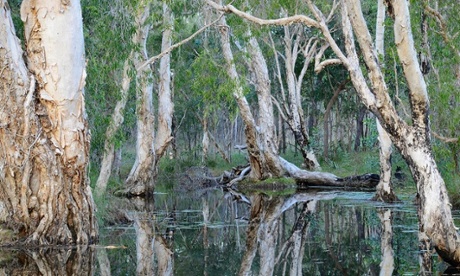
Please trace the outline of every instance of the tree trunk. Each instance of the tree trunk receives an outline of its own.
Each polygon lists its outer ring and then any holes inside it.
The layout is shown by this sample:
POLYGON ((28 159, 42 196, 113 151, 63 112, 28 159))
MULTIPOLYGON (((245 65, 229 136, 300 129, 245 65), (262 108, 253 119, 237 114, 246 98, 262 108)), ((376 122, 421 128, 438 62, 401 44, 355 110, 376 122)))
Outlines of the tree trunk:
MULTIPOLYGON (((160 61, 160 68, 159 75, 160 73, 158 96, 158 123, 155 144, 155 170, 157 170, 157 166, 160 159, 164 154, 166 150, 173 138, 172 133, 172 125, 174 105, 172 101, 172 91, 171 84, 172 76, 170 66, 170 54, 168 53, 163 56, 160 61)), ((168 27, 163 31, 162 44, 162 52, 164 52, 171 47, 172 41, 172 27, 174 22, 171 10, 167 3, 163 1, 163 15, 164 25, 168 27)))
MULTIPOLYGON (((377 187, 376 195, 372 198, 377 201, 390 202, 399 201, 393 190, 391 182, 392 169, 391 165, 392 143, 389 135, 381 125, 377 117, 376 122, 377 127, 379 144, 380 176, 380 181, 377 187)), ((385 11, 384 0, 378 0, 378 7, 376 29, 376 53, 382 65, 384 63, 384 29, 385 11)))
MULTIPOLYGON (((428 112, 429 104, 426 85, 418 63, 411 31, 409 10, 406 1, 387 1, 388 9, 394 20, 395 41, 399 57, 403 66, 405 78, 409 87, 409 95, 412 111, 412 126, 407 125, 397 114, 390 100, 380 69, 377 65, 377 59, 375 53, 369 45, 372 45, 359 3, 347 0, 347 7, 354 30, 363 35, 357 36, 360 47, 363 52, 363 56, 368 68, 373 68, 370 73, 370 79, 373 84, 375 96, 379 102, 384 104, 377 107, 370 96, 369 89, 362 85, 362 74, 358 71, 349 67, 362 98, 379 117, 381 123, 408 164, 417 185, 418 211, 420 231, 426 234, 442 259, 455 266, 460 265, 460 240, 453 223, 450 205, 444 181, 440 174, 433 156, 430 144, 430 132, 428 112)), ((352 35, 345 19, 344 24, 346 30, 344 32, 348 42, 352 41, 352 35)), ((352 45, 347 43, 347 49, 350 55, 357 56, 352 45)))
POLYGON ((0 183, 0 219, 7 231, 12 231, 13 240, 4 240, 2 244, 20 242, 39 244, 88 244, 96 241, 98 233, 94 212, 95 208, 87 174, 89 158, 89 138, 83 91, 86 77, 85 66, 83 32, 80 3, 76 0, 63 3, 59 1, 23 1, 21 8, 21 17, 24 22, 27 59, 30 75, 23 60, 22 51, 15 33, 8 4, 3 0, 0 3, 0 61, 3 65, 0 78, 3 88, 0 98, 2 104, 0 115, 0 183))
MULTIPOLYGON (((137 24, 144 27, 138 29, 138 37, 142 38, 139 45, 141 51, 135 54, 135 63, 137 70, 137 74, 136 83, 138 88, 137 123, 137 137, 136 160, 126 181, 127 189, 120 193, 131 195, 145 195, 150 196, 153 192, 157 171, 158 162, 165 152, 169 144, 173 138, 172 133, 172 126, 173 108, 171 86, 170 53, 163 55, 160 60, 160 75, 158 95, 158 126, 155 133, 155 118, 153 108, 153 96, 152 71, 150 66, 142 66, 147 58, 146 44, 149 30, 151 26, 150 24, 137 24)), ((162 45, 162 53, 171 47, 172 22, 172 15, 169 6, 163 2, 163 17, 166 28, 163 32, 162 45)), ((144 11, 140 17, 144 22, 149 16, 149 3, 142 3, 140 11, 144 11)))
MULTIPOLYGON (((266 148, 260 144, 261 140, 260 135, 248 103, 243 94, 243 88, 238 75, 234 62, 233 54, 230 47, 229 34, 229 28, 224 17, 219 20, 220 28, 222 51, 227 64, 227 71, 230 78, 235 84, 233 95, 237 102, 241 116, 245 124, 245 134, 251 170, 249 178, 259 180, 274 176, 278 176, 282 175, 282 170, 273 155, 277 155, 277 145, 271 141, 262 140, 268 147, 266 148)), ((257 73, 263 74, 256 77, 260 84, 257 88, 258 92, 259 104, 263 104, 266 108, 270 108, 271 102, 270 96, 265 96, 267 92, 264 85, 269 87, 269 83, 268 72, 266 68, 266 63, 257 46, 253 44, 248 48, 253 59, 254 66, 265 71, 257 73), (268 98, 270 103, 266 103, 268 98)), ((262 129, 267 132, 270 137, 274 137, 274 126, 271 125, 269 129, 262 129)), ((265 110, 261 117, 270 116, 274 116, 272 110, 265 110)), ((264 122, 267 124, 273 124, 273 118, 269 121, 264 122)))
POLYGON ((315 170, 320 169, 319 165, 313 152, 308 149, 310 143, 310 139, 306 127, 304 119, 304 112, 302 106, 301 90, 305 74, 316 50, 316 41, 314 44, 312 39, 310 39, 304 50, 301 42, 306 39, 303 34, 303 26, 298 25, 292 26, 284 26, 284 46, 285 58, 284 56, 286 81, 288 93, 286 98, 279 62, 278 54, 272 39, 272 47, 274 51, 277 68, 277 74, 281 89, 281 104, 278 104, 278 110, 281 114, 291 130, 304 161, 303 165, 309 170, 315 170), (303 66, 299 75, 296 74, 295 69, 298 57, 301 51, 303 54, 303 66))
POLYGON ((112 170, 112 166, 114 163, 115 155, 115 151, 114 138, 119 128, 122 124, 124 120, 124 110, 127 102, 128 96, 129 86, 131 79, 128 73, 129 67, 129 61, 133 55, 131 54, 124 64, 123 73, 122 86, 120 92, 121 98, 118 100, 112 115, 111 120, 108 127, 106 131, 106 138, 104 144, 104 154, 102 158, 100 173, 96 183, 95 192, 97 196, 101 196, 105 193, 108 181, 111 175, 112 170))
MULTIPOLYGON (((125 182, 126 190, 123 192, 131 195, 143 195, 148 189, 154 185, 154 157, 153 155, 154 151, 153 147, 154 143, 154 119, 152 96, 153 90, 152 77, 152 72, 151 67, 147 66, 137 70, 136 81, 136 96, 137 100, 136 107, 137 124, 136 147, 136 158, 133 166, 125 182)), ((147 58, 146 42, 151 25, 145 22, 150 15, 150 5, 140 1, 138 9, 138 17, 139 23, 135 23, 140 26, 136 31, 136 37, 140 38, 137 45, 138 50, 134 55, 134 63, 137 69, 147 58)))
POLYGON ((356 118, 356 125, 357 125, 355 141, 354 150, 358 152, 361 146, 361 141, 364 135, 364 128, 363 123, 364 117, 367 111, 368 110, 364 107, 360 107, 359 111, 356 118))

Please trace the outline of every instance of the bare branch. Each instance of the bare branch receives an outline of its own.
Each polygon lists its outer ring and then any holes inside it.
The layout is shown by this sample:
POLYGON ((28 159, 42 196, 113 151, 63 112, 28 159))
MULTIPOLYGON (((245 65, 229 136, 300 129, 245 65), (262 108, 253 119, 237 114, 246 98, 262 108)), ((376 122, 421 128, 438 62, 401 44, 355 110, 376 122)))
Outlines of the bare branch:
POLYGON ((285 122, 286 120, 287 122, 287 118, 288 119, 286 115, 281 107, 281 106, 277 99, 273 96, 271 96, 272 100, 272 101, 275 105, 277 108, 279 112, 279 113, 285 122))
POLYGON ((328 43, 324 43, 326 44, 323 44, 317 53, 315 57, 315 69, 314 67, 315 73, 318 73, 322 71, 326 66, 338 64, 342 64, 342 60, 337 58, 333 59, 328 59, 321 62, 320 61, 323 56, 326 49, 329 48, 330 45, 328 43))
POLYGON ((239 10, 232 5, 226 5, 222 6, 210 0, 206 0, 206 3, 215 9, 225 13, 233 13, 238 16, 256 24, 261 25, 279 25, 281 26, 290 25, 294 23, 302 23, 307 26, 312 27, 317 27, 320 25, 314 20, 304 15, 297 15, 276 19, 263 19, 253 16, 248 13, 239 10))
POLYGON ((205 25, 198 30, 187 38, 173 45, 159 54, 150 58, 142 64, 135 70, 139 70, 138 71, 149 65, 154 63, 159 59, 168 54, 173 50, 188 42, 211 26, 218 22, 223 15, 224 14, 221 14, 218 19, 215 20, 210 23, 205 25))
POLYGON ((444 137, 437 133, 433 131, 432 132, 433 136, 442 141, 446 143, 457 143, 459 139, 460 138, 450 138, 444 137))

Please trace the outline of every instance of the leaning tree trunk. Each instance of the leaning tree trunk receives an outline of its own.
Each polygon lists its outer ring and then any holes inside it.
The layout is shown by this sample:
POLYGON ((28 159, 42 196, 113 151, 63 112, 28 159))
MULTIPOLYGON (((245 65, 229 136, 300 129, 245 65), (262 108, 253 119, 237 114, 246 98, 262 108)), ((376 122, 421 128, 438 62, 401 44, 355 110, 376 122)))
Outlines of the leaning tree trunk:
MULTIPOLYGON (((220 28, 222 51, 227 64, 227 71, 230 78, 235 84, 233 95, 237 102, 241 116, 245 124, 245 134, 251 170, 249 178, 259 180, 274 176, 280 176, 282 172, 278 163, 272 156, 278 154, 275 151, 277 145, 271 141, 266 141, 267 145, 271 143, 268 148, 264 148, 260 143, 260 134, 251 111, 248 103, 243 93, 243 88, 238 75, 234 61, 233 54, 231 50, 229 38, 229 28, 224 17, 221 17, 219 23, 221 27, 220 28)), ((250 48, 254 57, 257 51, 252 45, 250 48)), ((257 80, 266 82, 264 83, 269 86, 269 79, 257 80)), ((269 108, 270 103, 265 103, 266 107, 269 108)), ((268 135, 272 135, 271 130, 266 130, 269 132, 268 135)), ((257 60, 258 63, 262 62, 265 63, 265 61, 257 60)), ((272 112, 270 116, 274 116, 272 112)), ((265 101, 266 97, 262 100, 265 101)))
POLYGON ((129 85, 131 80, 128 73, 129 67, 129 60, 132 56, 131 54, 128 59, 125 61, 123 70, 122 87, 120 93, 121 98, 117 102, 111 118, 111 120, 105 134, 104 153, 102 158, 100 172, 96 184, 95 190, 96 196, 101 196, 105 193, 108 181, 111 175, 112 169, 114 163, 115 157, 115 151, 114 138, 117 132, 124 120, 124 110, 127 102, 128 96, 129 85))
POLYGON ((257 41, 253 36, 250 37, 248 47, 248 52, 251 60, 250 65, 255 77, 255 81, 259 110, 258 127, 261 131, 258 131, 258 142, 263 150, 261 154, 263 157, 267 173, 275 177, 280 177, 283 173, 278 157, 278 147, 275 126, 273 107, 271 96, 271 87, 267 64, 257 41))
MULTIPOLYGON (((377 64, 377 55, 369 45, 372 45, 369 33, 359 3, 347 0, 344 14, 350 13, 349 17, 355 32, 362 34, 357 37, 367 66, 370 70, 370 79, 373 85, 375 98, 381 105, 377 106, 372 100, 370 90, 364 86, 362 73, 354 68, 348 67, 360 94, 379 118, 381 123, 408 164, 417 185, 418 211, 420 231, 426 234, 437 251, 440 257, 447 262, 456 266, 460 265, 460 239, 455 228, 452 218, 451 210, 445 184, 439 172, 431 149, 430 140, 429 102, 426 85, 418 62, 411 30, 409 9, 406 1, 390 1, 386 2, 394 20, 395 41, 408 86, 412 112, 412 125, 407 125, 397 114, 391 102, 380 68, 377 64)), ((349 24, 344 19, 344 31, 348 42, 353 41, 349 24)), ((357 54, 351 43, 347 43, 347 52, 357 60, 357 54)))
POLYGON ((21 8, 21 17, 24 22, 27 64, 29 68, 26 68, 21 48, 15 32, 7 2, 2 0, 0 5, 0 57, 2 68, 0 75, 1 92, 0 131, 0 220, 16 239, 3 241, 3 243, 20 242, 43 244, 88 244, 96 241, 98 233, 94 212, 95 208, 87 174, 89 155, 89 136, 84 103, 85 68, 84 45, 80 1, 23 1, 21 8))

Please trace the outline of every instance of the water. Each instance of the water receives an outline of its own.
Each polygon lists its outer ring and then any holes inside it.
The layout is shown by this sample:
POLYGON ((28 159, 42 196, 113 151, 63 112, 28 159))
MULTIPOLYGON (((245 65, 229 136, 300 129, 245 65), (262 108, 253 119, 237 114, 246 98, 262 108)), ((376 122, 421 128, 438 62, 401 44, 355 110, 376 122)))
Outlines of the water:
POLYGON ((135 222, 127 225, 115 225, 101 229, 101 241, 99 245, 85 248, 49 248, 38 251, 28 251, 17 249, 4 250, 0 254, 0 274, 38 275, 42 274, 57 275, 239 275, 360 275, 417 275, 428 269, 431 274, 440 274, 448 267, 431 251, 420 252, 416 211, 411 198, 406 198, 403 203, 395 205, 384 205, 369 200, 374 194, 365 192, 309 191, 272 191, 243 193, 218 189, 209 190, 192 193, 174 192, 155 195, 154 202, 145 207, 142 201, 119 206, 130 206, 127 214, 135 222), (429 262, 421 263, 421 256, 425 256, 429 262))

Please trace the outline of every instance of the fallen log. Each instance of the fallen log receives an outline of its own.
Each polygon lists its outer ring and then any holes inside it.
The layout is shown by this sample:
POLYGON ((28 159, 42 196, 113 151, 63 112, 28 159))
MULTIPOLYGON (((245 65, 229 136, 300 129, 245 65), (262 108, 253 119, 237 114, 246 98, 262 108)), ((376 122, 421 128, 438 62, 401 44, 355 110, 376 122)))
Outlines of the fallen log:
POLYGON ((331 173, 314 171, 309 171, 301 169, 284 159, 280 157, 280 161, 283 168, 286 172, 288 176, 294 178, 298 186, 303 188, 308 187, 330 187, 348 189, 375 189, 380 179, 379 175, 375 174, 366 174, 342 178, 335 175, 331 173))

